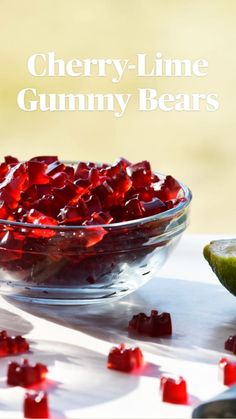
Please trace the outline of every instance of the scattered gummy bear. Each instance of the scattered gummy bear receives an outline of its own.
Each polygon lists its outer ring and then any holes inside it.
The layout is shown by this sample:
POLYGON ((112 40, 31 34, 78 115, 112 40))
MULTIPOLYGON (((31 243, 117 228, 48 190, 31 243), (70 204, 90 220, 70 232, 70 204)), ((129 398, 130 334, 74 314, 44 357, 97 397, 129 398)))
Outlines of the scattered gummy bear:
POLYGON ((236 363, 231 362, 226 358, 222 358, 219 362, 219 376, 221 383, 222 381, 224 385, 228 385, 229 386, 235 384, 236 384, 236 363))
POLYGON ((235 355, 236 353, 236 335, 231 335, 233 336, 229 336, 229 337, 225 342, 224 348, 229 351, 234 353, 235 355))
POLYGON ((134 330, 141 334, 147 335, 151 337, 157 337, 164 336, 172 334, 172 328, 171 317, 169 313, 165 313, 158 314, 158 310, 152 310, 150 316, 148 316, 144 313, 140 313, 133 316, 129 323, 129 328, 134 330))
POLYGON ((15 337, 12 337, 8 336, 7 332, 8 331, 4 330, 0 332, 0 357, 4 356, 21 354, 25 352, 28 352, 29 348, 29 344, 26 339, 19 335, 15 337))
POLYGON ((30 391, 32 392, 26 392, 24 399, 23 411, 24 413, 24 418, 44 419, 48 419, 50 415, 49 416, 48 398, 47 393, 42 391, 38 392, 34 392, 30 391))
POLYGON ((108 368, 117 370, 125 372, 130 372, 135 369, 140 367, 143 366, 144 362, 143 355, 141 351, 138 347, 132 348, 126 348, 124 344, 121 344, 117 347, 113 347, 110 351, 108 356, 107 365, 108 368))
POLYGON ((48 370, 45 365, 41 363, 36 363, 33 367, 29 364, 28 360, 24 359, 21 364, 14 362, 10 362, 8 366, 7 377, 7 384, 15 386, 29 387, 39 383, 45 380, 48 370))
POLYGON ((177 378, 162 376, 160 382, 160 389, 162 397, 162 401, 165 402, 177 404, 187 404, 188 400, 187 387, 186 381, 181 377, 177 377, 177 378))

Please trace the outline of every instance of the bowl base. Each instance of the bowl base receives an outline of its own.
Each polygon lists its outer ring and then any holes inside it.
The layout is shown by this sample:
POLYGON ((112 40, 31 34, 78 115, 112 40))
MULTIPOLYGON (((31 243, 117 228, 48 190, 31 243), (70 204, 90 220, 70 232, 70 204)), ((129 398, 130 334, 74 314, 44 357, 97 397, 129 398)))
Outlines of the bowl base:
POLYGON ((119 294, 115 293, 104 297, 91 299, 85 298, 87 299, 71 299, 45 298, 29 297, 18 295, 12 296, 7 296, 8 301, 13 303, 14 301, 19 302, 30 304, 46 305, 63 306, 76 306, 92 304, 97 304, 108 303, 115 300, 119 299, 128 294, 133 291, 132 290, 125 294, 119 294))
MULTIPOLYGON (((127 284, 125 281, 119 284, 116 283, 107 287, 84 287, 84 289, 80 287, 74 287, 68 288, 60 287, 54 288, 44 287, 24 286, 2 281, 0 287, 0 293, 10 301, 14 302, 14 301, 18 302, 45 305, 58 305, 63 306, 82 305, 98 303, 107 303, 123 297, 134 291, 137 287, 136 284, 131 283, 127 284)), ((144 276, 142 279, 142 285, 150 278, 144 276)))

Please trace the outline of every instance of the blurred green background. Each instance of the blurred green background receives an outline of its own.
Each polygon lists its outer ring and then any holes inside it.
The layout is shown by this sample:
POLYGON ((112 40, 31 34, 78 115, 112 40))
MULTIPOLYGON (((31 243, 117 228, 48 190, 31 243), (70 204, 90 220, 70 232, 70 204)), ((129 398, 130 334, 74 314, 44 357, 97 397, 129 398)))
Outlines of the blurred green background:
POLYGON ((112 161, 119 155, 135 161, 149 159, 156 170, 173 175, 184 182, 192 189, 194 196, 190 232, 232 233, 235 228, 235 216, 236 198, 234 182, 236 173, 235 109, 236 61, 235 49, 236 39, 236 0, 230 0, 187 0, 42 0, 38 2, 29 0, 0 0, 0 158, 9 153, 23 159, 39 154, 57 154, 64 159, 73 159, 103 161, 112 161), (34 87, 42 92, 118 92, 135 94, 139 87, 156 88, 159 93, 219 93, 220 109, 215 112, 138 112, 135 101, 130 104, 122 118, 116 118, 110 112, 23 112, 16 105, 17 92, 26 87, 34 87), (55 51, 57 56, 68 60, 74 58, 128 58, 134 61, 136 53, 148 53, 151 59, 159 51, 167 58, 195 59, 204 58, 209 61, 208 76, 203 78, 139 78, 129 71, 120 84, 112 84, 109 77, 105 78, 34 78, 27 72, 27 59, 31 54, 55 51))

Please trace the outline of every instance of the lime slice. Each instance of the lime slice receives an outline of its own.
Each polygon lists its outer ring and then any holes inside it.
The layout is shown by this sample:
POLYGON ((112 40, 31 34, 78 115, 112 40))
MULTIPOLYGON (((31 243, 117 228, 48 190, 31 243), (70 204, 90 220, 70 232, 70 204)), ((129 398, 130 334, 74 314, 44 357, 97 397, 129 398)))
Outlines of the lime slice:
POLYGON ((224 287, 228 289, 232 294, 236 296, 236 239, 227 239, 223 240, 218 240, 210 242, 210 244, 206 245, 203 251, 204 256, 210 265, 212 269, 224 287))

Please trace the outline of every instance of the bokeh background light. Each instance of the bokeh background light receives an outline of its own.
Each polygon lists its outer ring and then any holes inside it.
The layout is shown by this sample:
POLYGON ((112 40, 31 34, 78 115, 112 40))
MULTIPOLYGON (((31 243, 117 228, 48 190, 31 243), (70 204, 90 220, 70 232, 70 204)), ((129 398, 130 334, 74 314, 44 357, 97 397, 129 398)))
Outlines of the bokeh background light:
POLYGON ((235 114, 236 90, 236 57, 235 53, 236 35, 236 0, 195 1, 190 0, 43 0, 34 3, 30 0, 0 0, 0 157, 9 154, 16 155, 23 159, 39 154, 58 154, 61 158, 112 162, 119 155, 135 161, 148 159, 158 171, 171 174, 186 183, 194 193, 190 231, 195 232, 232 233, 235 224, 236 198, 234 181, 236 177, 236 142, 235 138, 236 120, 235 114), (115 92, 136 94, 139 87, 155 88, 160 93, 219 93, 220 109, 215 112, 160 112, 137 112, 137 101, 131 102, 122 118, 115 118, 112 112, 23 112, 17 107, 16 98, 19 91, 26 87, 33 87, 42 92, 74 93, 85 92, 115 92), (127 72, 121 83, 113 84, 109 78, 32 77, 27 70, 27 60, 33 53, 55 51, 57 56, 67 60, 74 58, 128 58, 134 61, 136 54, 141 52, 149 54, 151 60, 159 50, 165 58, 207 59, 209 63, 208 76, 203 78, 137 78, 133 72, 127 72))

